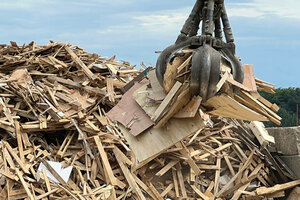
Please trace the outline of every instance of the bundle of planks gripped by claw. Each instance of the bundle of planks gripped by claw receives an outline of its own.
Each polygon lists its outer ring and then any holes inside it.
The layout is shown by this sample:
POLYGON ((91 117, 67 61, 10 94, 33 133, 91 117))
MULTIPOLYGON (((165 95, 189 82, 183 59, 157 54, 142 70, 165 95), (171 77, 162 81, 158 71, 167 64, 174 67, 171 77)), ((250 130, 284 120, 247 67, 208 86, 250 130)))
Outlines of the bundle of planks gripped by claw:
POLYGON ((271 84, 253 78, 251 67, 246 75, 248 82, 242 86, 231 80, 227 66, 223 66, 222 77, 218 86, 220 91, 215 100, 208 100, 204 105, 199 97, 191 97, 188 88, 188 51, 185 59, 178 58, 177 71, 168 89, 159 85, 153 70, 137 70, 127 62, 115 62, 115 57, 105 58, 84 51, 81 47, 51 41, 46 46, 39 46, 33 42, 27 45, 19 46, 14 42, 9 45, 0 45, 0 163, 0 199, 141 199, 259 199, 284 196, 286 190, 300 184, 271 156, 266 147, 272 141, 264 131, 263 126, 257 122, 248 124, 241 121, 263 121, 269 119, 277 123, 280 119, 274 112, 279 108, 256 94, 255 88, 273 92, 271 84), (232 85, 243 88, 239 96, 232 92, 232 85), (236 108, 245 110, 237 112, 236 108))

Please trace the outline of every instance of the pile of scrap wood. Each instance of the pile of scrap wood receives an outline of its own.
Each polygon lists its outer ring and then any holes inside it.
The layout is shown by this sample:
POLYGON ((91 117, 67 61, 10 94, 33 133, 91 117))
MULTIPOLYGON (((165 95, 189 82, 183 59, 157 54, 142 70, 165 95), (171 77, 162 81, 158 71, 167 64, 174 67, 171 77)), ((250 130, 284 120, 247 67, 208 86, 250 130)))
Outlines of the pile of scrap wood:
POLYGON ((174 78, 165 78, 172 81, 168 86, 161 87, 156 79, 154 71, 149 69, 141 72, 126 62, 116 62, 114 57, 109 59, 85 52, 81 47, 52 42, 45 46, 38 46, 33 42, 27 45, 19 46, 14 41, 9 45, 0 45, 0 130, 0 199, 167 199, 262 199, 266 197, 280 197, 285 195, 285 191, 299 185, 283 166, 274 159, 267 149, 268 144, 274 142, 260 122, 245 123, 241 120, 254 121, 270 120, 280 124, 280 117, 274 113, 279 108, 258 95, 257 88, 273 92, 272 85, 254 78, 252 67, 247 64, 244 85, 234 82, 225 64, 218 87, 219 94, 203 103, 200 96, 192 97, 189 90, 189 67, 188 55, 176 58, 172 64, 176 66, 176 70, 171 73, 174 78), (232 92, 235 87, 241 88, 240 96, 232 92))

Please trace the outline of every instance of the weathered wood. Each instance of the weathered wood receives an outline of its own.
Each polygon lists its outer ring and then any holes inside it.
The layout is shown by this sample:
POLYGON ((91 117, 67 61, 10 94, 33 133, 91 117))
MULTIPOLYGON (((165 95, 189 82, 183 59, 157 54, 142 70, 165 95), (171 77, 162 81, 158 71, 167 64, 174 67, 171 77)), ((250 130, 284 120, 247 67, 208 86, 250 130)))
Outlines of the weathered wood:
POLYGON ((261 196, 270 194, 281 191, 289 189, 294 187, 300 185, 300 180, 295 180, 297 181, 294 181, 282 184, 278 184, 272 187, 267 188, 265 187, 261 187, 256 189, 256 191, 257 195, 261 196))

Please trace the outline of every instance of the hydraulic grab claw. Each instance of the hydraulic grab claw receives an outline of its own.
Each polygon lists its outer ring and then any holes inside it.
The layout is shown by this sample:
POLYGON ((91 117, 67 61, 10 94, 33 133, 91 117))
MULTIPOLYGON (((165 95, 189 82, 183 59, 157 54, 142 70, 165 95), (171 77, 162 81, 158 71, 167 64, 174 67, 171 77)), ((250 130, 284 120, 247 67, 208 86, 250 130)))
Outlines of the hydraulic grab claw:
POLYGON ((156 68, 156 75, 161 85, 163 85, 164 79, 164 75, 166 71, 167 65, 177 53, 184 49, 195 49, 195 50, 192 56, 190 86, 192 94, 201 96, 204 102, 209 98, 216 94, 216 86, 220 78, 220 67, 222 59, 226 61, 230 67, 234 79, 242 84, 244 77, 243 69, 235 54, 235 48, 234 39, 224 4, 224 0, 197 0, 191 13, 185 23, 174 45, 167 47, 160 55, 157 61, 156 68), (201 35, 197 35, 198 33, 201 22, 202 22, 201 35), (223 32, 225 36, 226 42, 223 41, 223 32))

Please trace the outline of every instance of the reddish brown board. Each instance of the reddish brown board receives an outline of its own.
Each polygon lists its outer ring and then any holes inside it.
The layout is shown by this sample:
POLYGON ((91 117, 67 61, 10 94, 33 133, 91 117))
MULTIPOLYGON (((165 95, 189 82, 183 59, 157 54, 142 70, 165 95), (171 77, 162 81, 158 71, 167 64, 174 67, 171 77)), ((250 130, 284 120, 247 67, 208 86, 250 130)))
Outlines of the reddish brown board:
POLYGON ((145 79, 137 83, 125 93, 119 103, 107 113, 107 116, 112 120, 117 121, 123 125, 131 131, 129 131, 132 135, 136 136, 138 135, 153 125, 154 123, 145 112, 138 104, 134 99, 133 96, 134 91, 135 91, 141 87, 146 84, 150 84, 148 80, 145 79))

